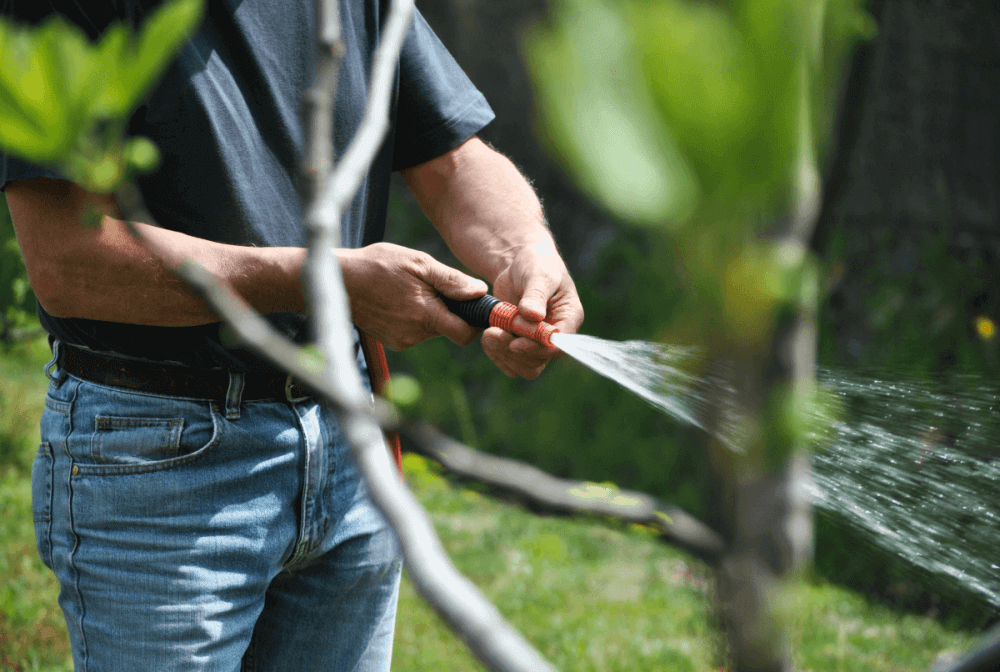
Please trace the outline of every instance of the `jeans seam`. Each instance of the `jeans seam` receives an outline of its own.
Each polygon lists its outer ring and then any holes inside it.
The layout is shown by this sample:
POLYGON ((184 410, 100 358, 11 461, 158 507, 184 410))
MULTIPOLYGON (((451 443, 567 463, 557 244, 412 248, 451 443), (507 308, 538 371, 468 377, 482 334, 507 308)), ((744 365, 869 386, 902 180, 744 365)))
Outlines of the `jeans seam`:
POLYGON ((250 640, 241 662, 241 672, 255 672, 257 666, 255 658, 256 650, 256 627, 251 634, 250 640))
POLYGON ((289 558, 284 563, 283 570, 288 570, 306 558, 311 551, 312 542, 308 523, 312 514, 310 504, 312 493, 310 486, 310 474, 312 466, 309 434, 299 413, 293 407, 291 411, 296 422, 303 445, 302 491, 299 510, 300 514, 298 537, 289 558))
POLYGON ((72 407, 68 416, 68 429, 65 439, 64 446, 69 459, 66 470, 67 502, 67 511, 68 527, 73 540, 73 546, 66 558, 67 571, 72 580, 72 586, 79 609, 79 614, 76 619, 76 627, 79 633, 80 649, 79 656, 82 667, 81 672, 88 672, 89 666, 89 649, 84 624, 86 616, 86 607, 80 585, 80 574, 74 563, 75 557, 81 543, 79 535, 75 527, 73 473, 74 459, 68 448, 74 429, 72 407))

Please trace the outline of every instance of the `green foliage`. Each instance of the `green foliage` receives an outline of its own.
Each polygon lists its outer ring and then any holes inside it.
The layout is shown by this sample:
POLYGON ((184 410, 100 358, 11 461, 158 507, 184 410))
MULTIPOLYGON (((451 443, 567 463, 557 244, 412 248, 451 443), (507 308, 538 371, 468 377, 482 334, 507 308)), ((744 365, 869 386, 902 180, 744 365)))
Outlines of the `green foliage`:
POLYGON ((422 394, 421 388, 419 382, 411 376, 403 375, 396 375, 391 378, 387 387, 387 399, 400 408, 407 408, 416 404, 419 400, 422 394))
POLYGON ((547 121, 549 148, 559 155, 582 186, 619 216, 652 224, 671 218, 683 220, 689 215, 696 184, 671 132, 656 122, 654 101, 642 84, 642 72, 627 43, 625 22, 620 13, 599 2, 563 3, 562 20, 545 31, 536 27, 527 34, 526 51, 533 73, 547 85, 537 87, 539 107, 547 121))
POLYGON ((174 0, 156 9, 136 36, 123 24, 112 25, 97 43, 91 43, 80 29, 56 15, 37 28, 20 26, 0 17, 0 110, 0 149, 37 164, 51 166, 90 191, 109 192, 132 171, 147 171, 157 164, 156 148, 144 139, 123 140, 122 134, 129 115, 157 81, 188 34, 198 25, 202 12, 202 0, 174 0))
MULTIPOLYGON (((110 26, 97 43, 91 42, 80 29, 56 14, 39 27, 22 26, 0 16, 0 135, 0 151, 55 170, 92 192, 109 192, 133 174, 155 170, 159 160, 158 150, 148 139, 122 137, 129 117, 155 84, 187 36, 197 26, 203 10, 201 0, 171 0, 151 14, 137 34, 121 23, 110 26)), ((4 348, 11 334, 25 331, 38 324, 34 317, 34 299, 4 199, 0 199, 0 343, 4 348)))
POLYGON ((38 325, 35 316, 35 298, 29 283, 23 259, 19 249, 4 197, 0 196, 0 348, 6 348, 7 339, 16 332, 31 329, 38 325))
MULTIPOLYGON (((873 35, 873 25, 856 0, 745 0, 733 2, 627 0, 616 5, 602 0, 561 0, 547 25, 534 27, 526 39, 526 52, 537 90, 543 135, 569 170, 587 190, 617 214, 669 233, 676 241, 670 261, 680 266, 687 284, 685 307, 669 325, 670 333, 707 347, 711 359, 735 360, 743 371, 771 357, 774 336, 785 333, 798 314, 814 312, 818 299, 817 263, 804 251, 807 240, 784 231, 809 231, 820 189, 816 161, 829 137, 833 107, 845 62, 855 41, 873 35)), ((745 437, 748 445, 761 446, 765 456, 750 456, 761 465, 779 459, 803 439, 807 424, 789 419, 803 414, 796 400, 776 401, 773 395, 750 424, 768 435, 745 437)))
POLYGON ((793 166, 804 143, 826 142, 832 122, 832 106, 849 48, 858 38, 873 35, 873 25, 856 0, 748 0, 732 3, 632 0, 616 5, 597 0, 562 0, 551 25, 533 28, 526 41, 526 52, 534 76, 545 137, 580 183, 617 213, 641 222, 739 230, 751 214, 772 209, 786 198, 794 177, 793 166))

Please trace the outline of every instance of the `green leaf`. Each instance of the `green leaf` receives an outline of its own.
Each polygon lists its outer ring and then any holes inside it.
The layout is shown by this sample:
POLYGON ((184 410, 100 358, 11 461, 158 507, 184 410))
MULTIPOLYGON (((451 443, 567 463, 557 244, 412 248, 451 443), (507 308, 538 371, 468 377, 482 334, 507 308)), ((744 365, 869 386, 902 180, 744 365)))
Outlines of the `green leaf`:
POLYGON ((6 122, 0 130, 0 145, 28 160, 40 163, 52 163, 71 146, 74 131, 78 129, 78 121, 71 118, 62 68, 58 38, 59 28, 54 19, 38 30, 32 31, 4 23, 0 55, 5 66, 0 69, 0 88, 3 92, 0 102, 0 119, 6 122))
POLYGON ((127 61, 128 69, 124 71, 127 91, 131 98, 129 109, 136 104, 141 97, 146 95, 175 56, 177 51, 201 20, 203 9, 201 0, 175 0, 162 6, 145 21, 135 49, 127 61))
POLYGON ((138 96, 132 95, 129 71, 131 67, 128 61, 132 58, 128 48, 129 36, 124 24, 113 24, 106 31, 92 56, 95 64, 103 73, 115 73, 118 76, 106 76, 100 83, 100 87, 95 90, 95 95, 92 105, 92 111, 95 116, 107 118, 126 115, 138 101, 138 96))
POLYGON ((326 364, 325 357, 318 347, 310 344, 301 346, 296 353, 296 362, 299 367, 311 373, 319 373, 325 368, 326 364))
POLYGON ((109 155, 94 163, 90 168, 88 177, 88 181, 84 186, 90 191, 98 193, 110 193, 119 182, 122 176, 122 172, 120 162, 116 160, 116 157, 109 155))
POLYGON ((159 78, 186 37, 196 27, 202 13, 202 0, 175 0, 160 7, 146 21, 138 38, 133 40, 130 30, 120 22, 109 27, 98 44, 91 43, 80 29, 56 15, 37 28, 16 25, 0 17, 0 149, 35 163, 53 167, 85 187, 103 192, 113 189, 129 168, 148 172, 158 164, 158 152, 147 140, 136 140, 122 145, 121 135, 128 117, 159 78))
POLYGON ((545 28, 536 25, 526 36, 525 51, 535 82, 543 137, 587 191, 619 215, 642 223, 682 223, 694 208, 698 189, 692 173, 669 130, 660 123, 642 79, 621 16, 600 1, 586 0, 577 4, 563 3, 555 24, 545 28))
POLYGON ((31 113, 21 104, 19 93, 19 59, 17 55, 27 49, 26 36, 13 25, 0 16, 0 61, 9 65, 0 69, 0 147, 19 154, 23 148, 29 148, 35 138, 41 134, 41 129, 33 122, 31 113))

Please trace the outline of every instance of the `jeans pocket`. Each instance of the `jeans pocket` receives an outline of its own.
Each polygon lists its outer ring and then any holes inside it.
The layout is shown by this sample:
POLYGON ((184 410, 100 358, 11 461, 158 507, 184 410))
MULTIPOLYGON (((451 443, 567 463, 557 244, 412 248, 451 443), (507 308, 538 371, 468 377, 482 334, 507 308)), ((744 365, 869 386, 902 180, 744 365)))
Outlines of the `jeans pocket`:
POLYGON ((136 417, 124 417, 97 415, 95 419, 95 430, 91 442, 91 454, 95 464, 144 464, 179 457, 184 420, 180 418, 171 419, 136 417))
POLYGON ((195 461, 208 453, 221 439, 222 423, 216 408, 209 404, 176 404, 167 417, 151 417, 150 409, 138 405, 133 409, 136 415, 125 415, 127 408, 121 407, 120 415, 101 413, 89 416, 93 423, 88 445, 78 445, 71 449, 77 474, 105 475, 154 472, 175 468, 195 461))
POLYGON ((32 469, 32 511, 38 552, 44 564, 51 568, 51 523, 53 494, 54 462, 52 448, 50 442, 43 442, 39 447, 32 469))

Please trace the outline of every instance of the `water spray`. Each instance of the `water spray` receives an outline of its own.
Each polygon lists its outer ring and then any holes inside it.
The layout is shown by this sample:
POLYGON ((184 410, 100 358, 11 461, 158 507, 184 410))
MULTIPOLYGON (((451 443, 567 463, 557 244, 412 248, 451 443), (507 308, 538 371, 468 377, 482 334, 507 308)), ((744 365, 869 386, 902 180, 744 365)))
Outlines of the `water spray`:
MULTIPOLYGON (((889 380, 818 367, 817 381, 842 400, 843 409, 853 409, 848 416, 832 423, 833 434, 812 457, 816 484, 811 493, 817 508, 846 522, 875 544, 905 559, 907 564, 935 577, 938 588, 981 601, 984 609, 1000 609, 1000 565, 995 552, 1000 539, 1000 506, 993 494, 1000 491, 1000 467, 995 438, 1000 432, 1000 386, 984 380, 970 379, 961 394, 905 379, 889 380), (953 426, 951 440, 941 428, 943 424, 953 426)), ((477 328, 497 327, 561 351, 597 373, 623 386, 657 409, 689 425, 706 429, 699 420, 710 412, 725 418, 715 437, 735 448, 746 426, 724 367, 707 367, 703 348, 638 341, 611 341, 586 335, 562 333, 551 324, 530 322, 519 315, 517 307, 489 295, 468 301, 456 301, 440 296, 450 310, 477 328)), ((830 420, 816 417, 817 426, 830 420)))
POLYGON ((453 300, 438 294, 449 310, 477 328, 498 327, 512 333, 529 338, 551 349, 563 352, 595 372, 621 385, 658 409, 681 421, 701 428, 697 408, 707 402, 696 386, 700 379, 691 369, 697 368, 701 352, 700 348, 667 345, 642 341, 612 341, 584 335, 563 333, 555 326, 544 322, 530 322, 521 316, 516 306, 486 294, 476 299, 464 301, 453 300))
POLYGON ((552 340, 552 334, 559 332, 558 328, 545 322, 531 322, 520 316, 518 309, 515 305, 501 300, 487 293, 476 299, 461 301, 451 299, 439 294, 439 298, 444 302, 448 309, 474 327, 480 328, 497 327, 519 336, 523 336, 535 341, 551 349, 555 349, 552 340))

